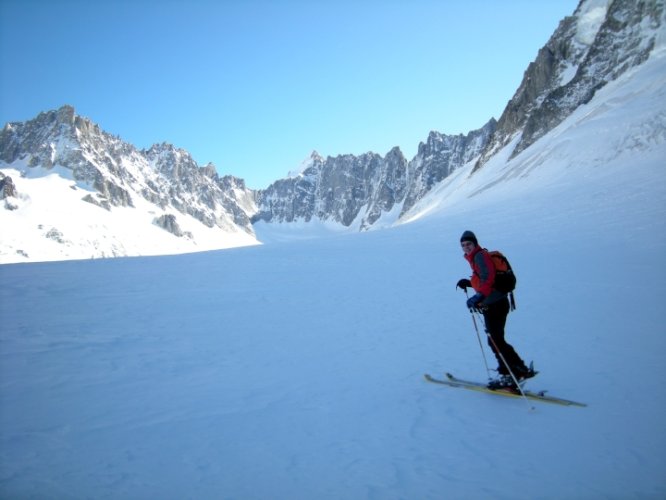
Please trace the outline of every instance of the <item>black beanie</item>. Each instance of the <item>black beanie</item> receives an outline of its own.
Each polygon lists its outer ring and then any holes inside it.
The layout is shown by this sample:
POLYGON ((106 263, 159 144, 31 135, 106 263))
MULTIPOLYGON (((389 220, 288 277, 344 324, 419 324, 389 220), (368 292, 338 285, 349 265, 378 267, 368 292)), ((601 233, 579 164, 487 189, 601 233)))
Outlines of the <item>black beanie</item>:
POLYGON ((474 233, 472 231, 466 230, 462 235, 460 239, 460 242, 468 241, 472 242, 476 246, 478 246, 478 242, 476 237, 474 233))

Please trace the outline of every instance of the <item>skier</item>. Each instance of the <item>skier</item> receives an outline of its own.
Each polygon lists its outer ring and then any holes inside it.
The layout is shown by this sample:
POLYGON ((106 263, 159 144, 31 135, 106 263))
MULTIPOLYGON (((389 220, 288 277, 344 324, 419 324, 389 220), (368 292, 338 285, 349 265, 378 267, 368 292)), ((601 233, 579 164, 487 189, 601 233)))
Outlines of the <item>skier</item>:
POLYGON ((516 388, 512 375, 520 382, 535 375, 533 367, 528 368, 511 345, 505 341, 505 324, 510 308, 510 304, 507 295, 493 288, 495 277, 495 267, 487 251, 479 246, 475 234, 467 229, 462 235, 460 241, 464 253, 464 257, 469 263, 473 272, 471 279, 460 279, 457 286, 466 290, 470 286, 476 291, 475 295, 468 299, 466 305, 472 311, 478 311, 483 314, 489 345, 497 359, 499 378, 489 383, 488 387, 494 389, 505 388, 516 388))

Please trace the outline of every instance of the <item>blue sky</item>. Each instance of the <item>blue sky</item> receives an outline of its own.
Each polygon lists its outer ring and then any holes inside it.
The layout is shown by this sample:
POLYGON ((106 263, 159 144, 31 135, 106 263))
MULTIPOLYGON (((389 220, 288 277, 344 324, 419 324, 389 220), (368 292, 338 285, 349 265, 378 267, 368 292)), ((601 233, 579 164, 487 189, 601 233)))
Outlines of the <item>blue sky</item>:
POLYGON ((164 141, 189 151, 201 166, 213 161, 219 173, 243 177, 250 188, 263 188, 294 170, 314 149, 324 156, 373 151, 382 155, 397 145, 410 160, 432 129, 447 134, 467 133, 484 125, 492 117, 498 118, 520 83, 523 73, 564 17, 573 13, 579 0, 422 0, 220 1, 134 0, 100 1, 74 0, 0 0, 0 123, 29 120, 41 112, 68 104, 109 132, 142 149, 164 141))

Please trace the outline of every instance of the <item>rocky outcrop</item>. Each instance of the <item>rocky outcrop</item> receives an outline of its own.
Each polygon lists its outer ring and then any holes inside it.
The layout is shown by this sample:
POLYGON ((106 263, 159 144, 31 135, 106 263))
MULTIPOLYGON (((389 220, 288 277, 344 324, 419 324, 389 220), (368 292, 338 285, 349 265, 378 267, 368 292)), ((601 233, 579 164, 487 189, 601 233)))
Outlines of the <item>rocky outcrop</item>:
POLYGON ((178 223, 175 215, 171 214, 166 214, 154 219, 153 223, 159 227, 178 237, 184 237, 192 238, 192 234, 188 232, 184 232, 180 227, 178 223))
POLYGON ((12 197, 17 197, 18 193, 15 185, 11 177, 0 173, 0 200, 12 197))
POLYGON ((10 210, 17 210, 17 205, 11 200, 18 197, 18 192, 12 178, 1 173, 0 174, 0 200, 4 201, 3 205, 5 209, 10 210))
POLYGON ((180 212, 190 215, 209 227, 218 227, 229 230, 235 225, 252 234, 250 215, 254 212, 253 192, 246 188, 244 181, 231 176, 219 177, 213 165, 209 164, 204 167, 199 167, 188 152, 168 144, 162 143, 142 152, 152 169, 160 175, 153 175, 142 189, 143 197, 162 207, 171 206, 180 212))
POLYGON ((431 132, 426 142, 419 145, 417 155, 409 164, 409 183, 403 208, 403 213, 409 210, 437 184, 446 178, 457 169, 477 158, 488 142, 496 127, 496 121, 492 118, 485 126, 466 135, 446 135, 435 132, 431 132))
POLYGON ((579 5, 574 14, 561 21, 557 29, 526 70, 522 82, 498 121, 496 131, 474 168, 481 168, 495 153, 515 138, 519 138, 510 156, 517 155, 558 125, 578 107, 589 102, 598 90, 621 75, 629 69, 642 63, 648 58, 664 21, 664 2, 657 0, 583 0, 579 5))

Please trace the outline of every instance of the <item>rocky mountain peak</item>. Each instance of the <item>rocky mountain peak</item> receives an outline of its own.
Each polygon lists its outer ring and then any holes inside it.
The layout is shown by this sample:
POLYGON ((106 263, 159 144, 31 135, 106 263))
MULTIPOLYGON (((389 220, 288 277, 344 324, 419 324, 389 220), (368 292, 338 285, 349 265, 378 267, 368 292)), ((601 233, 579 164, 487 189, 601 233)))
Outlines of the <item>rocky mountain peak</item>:
POLYGON ((136 198, 142 198, 162 209, 170 209, 194 217, 209 227, 219 227, 228 231, 238 229, 253 234, 247 211, 253 211, 253 194, 241 183, 234 183, 234 189, 227 192, 228 179, 221 183, 212 163, 200 168, 188 152, 167 143, 157 144, 146 150, 139 151, 132 145, 103 131, 89 119, 77 116, 72 106, 64 106, 57 110, 40 113, 36 118, 27 122, 9 124, 0 133, 0 160, 10 165, 20 161, 28 168, 40 167, 50 169, 57 165, 69 170, 73 179, 96 191, 96 195, 88 194, 81 199, 109 210, 115 206, 134 207, 136 198))
POLYGON ((59 123, 74 125, 76 115, 74 107, 68 105, 64 105, 55 112, 57 121, 61 122, 59 123))
POLYGON ((253 220, 271 222, 291 222, 297 220, 309 221, 314 218, 334 221, 348 227, 356 220, 362 229, 373 224, 386 209, 390 209, 402 197, 394 195, 395 191, 404 189, 404 180, 407 162, 398 148, 394 148, 384 157, 371 152, 358 156, 347 154, 324 158, 314 151, 303 165, 299 174, 276 182, 256 195, 258 211, 253 220), (403 179, 396 184, 396 178, 403 179))
POLYGON ((483 152, 475 168, 480 168, 496 152, 520 134, 519 139, 512 153, 512 157, 521 152, 559 124, 578 107, 590 101, 598 90, 631 68, 645 61, 654 47, 656 39, 664 21, 664 2, 652 0, 582 0, 573 15, 565 18, 525 72, 521 84, 498 121, 495 133, 483 152))

